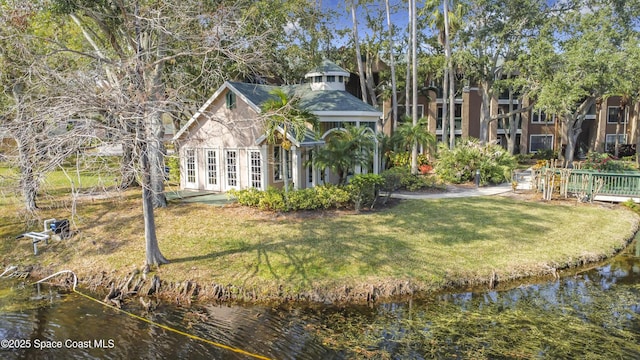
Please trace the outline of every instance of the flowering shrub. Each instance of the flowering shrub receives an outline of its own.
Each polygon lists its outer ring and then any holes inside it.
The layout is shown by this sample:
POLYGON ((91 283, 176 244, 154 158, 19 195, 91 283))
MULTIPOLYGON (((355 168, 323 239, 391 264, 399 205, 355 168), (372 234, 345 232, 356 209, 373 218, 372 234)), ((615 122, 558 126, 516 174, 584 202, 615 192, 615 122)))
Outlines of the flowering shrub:
POLYGON ((620 161, 609 153, 603 153, 591 152, 587 154, 587 159, 583 165, 583 169, 590 169, 599 171, 604 172, 619 172, 633 170, 633 168, 629 165, 624 162, 620 161))
POLYGON ((433 168, 431 165, 425 164, 423 164, 419 166, 419 170, 422 175, 425 175, 431 172, 433 168))

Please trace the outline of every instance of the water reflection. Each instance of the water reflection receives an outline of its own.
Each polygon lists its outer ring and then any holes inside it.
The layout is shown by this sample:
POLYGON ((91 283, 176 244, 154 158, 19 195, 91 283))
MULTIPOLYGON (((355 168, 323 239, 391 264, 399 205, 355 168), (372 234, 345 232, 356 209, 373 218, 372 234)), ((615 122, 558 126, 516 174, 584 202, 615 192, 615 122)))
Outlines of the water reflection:
MULTIPOLYGON (((633 246, 627 252, 592 270, 577 272, 554 281, 525 284, 503 291, 484 291, 441 294, 395 303, 383 304, 376 307, 288 306, 204 306, 187 308, 163 306, 145 316, 152 320, 209 340, 274 359, 413 358, 491 358, 640 358, 640 247, 633 246)), ((0 279, 0 340, 19 339, 30 340, 32 346, 27 349, 0 350, 0 357, 7 359, 39 359, 43 358, 110 359, 135 358, 245 359, 251 357, 177 334, 104 307, 75 294, 59 294, 56 289, 0 279), (72 340, 76 347, 59 349, 34 349, 35 340, 54 344, 59 341, 72 340), (81 347, 85 340, 93 344, 96 340, 105 346, 81 347)))

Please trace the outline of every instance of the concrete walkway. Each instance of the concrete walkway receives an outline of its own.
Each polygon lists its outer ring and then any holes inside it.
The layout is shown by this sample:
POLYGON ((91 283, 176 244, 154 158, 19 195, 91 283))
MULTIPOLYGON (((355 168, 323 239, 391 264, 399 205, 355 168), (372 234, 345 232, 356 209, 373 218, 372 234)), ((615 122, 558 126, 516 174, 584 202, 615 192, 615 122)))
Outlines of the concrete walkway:
MULTIPOLYGON (((471 187, 448 185, 445 191, 435 193, 407 192, 405 191, 393 193, 390 197, 400 199, 430 199, 459 198, 479 196, 490 196, 510 192, 512 191, 511 184, 505 183, 504 184, 480 187, 471 187)), ((228 198, 225 193, 207 191, 187 190, 179 190, 177 191, 169 191, 165 193, 168 200, 174 200, 186 203, 201 203, 219 206, 223 206, 234 202, 234 200, 228 198)))
POLYGON ((447 186, 447 190, 439 193, 399 192, 393 193, 390 197, 400 199, 432 199, 455 198, 496 195, 513 191, 511 184, 507 183, 481 187, 469 187, 447 186))
POLYGON ((176 191, 169 191, 165 193, 167 200, 174 200, 179 201, 185 203, 201 203, 218 206, 223 206, 234 202, 234 200, 230 200, 226 194, 224 193, 208 191, 188 190, 178 190, 176 191))

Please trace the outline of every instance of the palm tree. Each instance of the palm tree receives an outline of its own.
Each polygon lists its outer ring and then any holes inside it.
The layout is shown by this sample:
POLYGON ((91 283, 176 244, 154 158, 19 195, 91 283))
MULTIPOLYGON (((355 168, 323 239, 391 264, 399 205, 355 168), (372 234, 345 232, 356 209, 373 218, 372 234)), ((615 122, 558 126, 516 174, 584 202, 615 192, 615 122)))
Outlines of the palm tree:
POLYGON ((314 165, 322 169, 328 168, 337 174, 339 178, 338 184, 345 184, 350 170, 355 172, 357 166, 366 167, 373 162, 373 153, 376 142, 375 134, 368 127, 354 126, 347 126, 346 128, 334 131, 328 139, 325 147, 321 148, 313 159, 314 165))
POLYGON ((421 118, 416 125, 409 121, 405 121, 400 125, 396 134, 399 143, 406 149, 412 149, 417 148, 420 146, 427 147, 431 147, 436 141, 435 135, 428 131, 427 120, 426 118, 421 118))
POLYGON ((281 89, 275 89, 270 93, 275 96, 264 102, 261 108, 263 112, 265 121, 265 134, 268 143, 273 145, 280 141, 281 147, 281 153, 280 158, 284 163, 284 189, 287 193, 289 186, 288 175, 290 171, 288 167, 289 163, 286 159, 286 151, 290 150, 292 144, 288 137, 291 136, 297 141, 302 141, 309 129, 310 124, 315 131, 318 127, 318 121, 316 116, 310 112, 299 108, 297 105, 297 99, 291 99, 287 93, 281 89))
MULTIPOLYGON (((411 14, 411 36, 412 40, 411 44, 412 60, 412 114, 413 126, 417 126, 418 122, 417 110, 418 102, 417 79, 417 31, 416 0, 410 0, 411 14)), ((417 146, 413 146, 411 154, 411 174, 417 174, 418 170, 417 161, 418 151, 417 146)))
POLYGON ((398 115, 397 113, 398 109, 397 88, 396 82, 395 59, 394 50, 393 27, 391 21, 390 7, 389 0, 385 0, 385 4, 387 24, 388 37, 389 47, 389 57, 391 74, 392 94, 392 115, 393 117, 392 128, 394 132, 397 128, 398 115))
POLYGON ((461 3, 454 6, 454 10, 450 10, 449 5, 449 0, 430 0, 424 5, 428 8, 433 9, 431 26, 438 30, 438 42, 443 46, 445 53, 445 66, 443 80, 443 97, 448 95, 449 101, 443 101, 442 113, 443 115, 443 122, 442 127, 443 135, 442 142, 447 142, 446 136, 449 135, 449 148, 453 148, 455 143, 455 105, 454 101, 455 91, 455 75, 453 69, 453 65, 451 49, 451 39, 454 35, 462 26, 463 8, 461 3), (442 13, 439 8, 441 2, 443 6, 442 13))

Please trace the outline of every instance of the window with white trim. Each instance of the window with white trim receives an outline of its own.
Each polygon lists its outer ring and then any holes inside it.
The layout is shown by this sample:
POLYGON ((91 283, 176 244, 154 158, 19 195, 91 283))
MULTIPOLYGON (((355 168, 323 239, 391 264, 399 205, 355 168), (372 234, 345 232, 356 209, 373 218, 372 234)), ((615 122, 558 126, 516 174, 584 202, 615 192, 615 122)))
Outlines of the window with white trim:
MULTIPOLYGON (((605 139, 605 151, 613 151, 615 148, 616 134, 606 134, 605 139)), ((618 143, 619 145, 626 144, 627 138, 627 134, 618 134, 618 143)))
POLYGON ((196 166, 195 149, 186 149, 185 152, 186 157, 185 161, 186 173, 186 183, 195 184, 196 180, 196 166))
MULTIPOLYGON (((417 113, 418 119, 420 119, 424 117, 424 105, 420 104, 418 104, 417 109, 417 113)), ((406 107, 403 105, 399 105, 398 107, 398 111, 399 117, 403 116, 407 113, 405 111, 406 107)), ((409 107, 409 116, 412 116, 413 107, 411 104, 409 107)))
MULTIPOLYGON (((283 176, 284 172, 282 159, 281 155, 282 151, 280 146, 274 146, 273 158, 274 180, 276 181, 280 181, 284 180, 283 176)), ((292 179, 292 158, 289 150, 284 150, 285 158, 288 163, 288 179, 292 179)))
POLYGON ((218 163, 217 152, 216 150, 208 149, 207 152, 207 185, 217 185, 218 173, 218 163))
POLYGON ((553 150, 553 135, 547 134, 536 134, 534 135, 530 135, 529 149, 531 153, 535 153, 541 150, 553 150))
MULTIPOLYGON (((456 130, 460 130, 462 127, 462 104, 455 104, 455 126, 456 130)), ((442 130, 443 124, 443 109, 442 105, 438 105, 437 109, 436 128, 438 130, 442 130)))
POLYGON ((262 189, 262 169, 261 152, 257 150, 250 150, 249 153, 249 172, 250 186, 257 189, 262 189))
POLYGON ((232 187, 238 187, 238 163, 237 154, 238 154, 236 150, 226 150, 226 172, 227 186, 232 187))
POLYGON ((554 116, 547 116, 547 114, 542 110, 532 110, 531 113, 530 123, 543 124, 552 124, 554 121, 554 116))
MULTIPOLYGON (((618 106, 609 106, 607 110, 608 110, 607 115, 607 123, 611 124, 615 124, 618 123, 618 118, 620 111, 620 107, 618 106)), ((623 114, 620 124, 626 124, 627 122, 627 118, 626 114, 623 114)))

